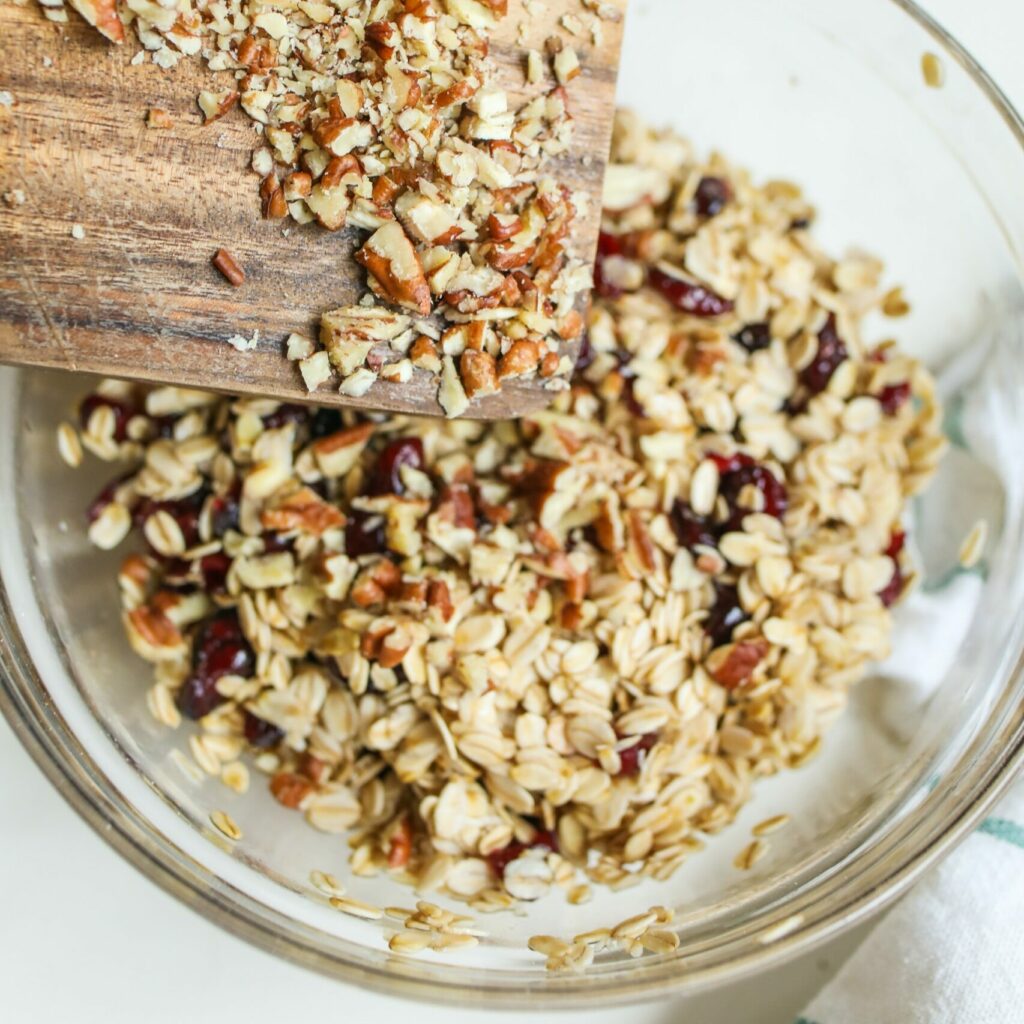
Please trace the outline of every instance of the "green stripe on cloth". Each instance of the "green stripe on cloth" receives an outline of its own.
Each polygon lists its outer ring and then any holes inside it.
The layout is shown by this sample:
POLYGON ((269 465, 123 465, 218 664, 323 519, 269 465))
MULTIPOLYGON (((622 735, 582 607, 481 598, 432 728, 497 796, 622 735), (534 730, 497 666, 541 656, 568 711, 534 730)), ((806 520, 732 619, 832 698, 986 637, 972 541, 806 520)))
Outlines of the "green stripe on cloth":
POLYGON ((1024 850, 1024 826, 1005 818, 991 817, 984 820, 979 827, 978 831, 1018 847, 1024 850))
POLYGON ((807 1018, 801 1016, 794 1021, 794 1024, 816 1024, 816 1022, 807 1018))

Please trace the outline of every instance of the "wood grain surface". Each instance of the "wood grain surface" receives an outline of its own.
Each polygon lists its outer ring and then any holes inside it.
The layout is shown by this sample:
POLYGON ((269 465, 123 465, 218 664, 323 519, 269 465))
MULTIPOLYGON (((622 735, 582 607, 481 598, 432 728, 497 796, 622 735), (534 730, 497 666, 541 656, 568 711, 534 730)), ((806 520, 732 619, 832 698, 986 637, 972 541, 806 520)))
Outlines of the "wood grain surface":
MULTIPOLYGON (((317 226, 261 220, 250 154, 261 139, 240 109, 206 127, 195 102, 199 88, 224 87, 231 75, 211 73, 199 59, 184 59, 174 70, 128 63, 137 45, 111 46, 71 11, 68 25, 54 26, 34 5, 0 7, 0 87, 13 95, 13 106, 0 106, 0 193, 21 188, 27 202, 11 209, 0 202, 0 361, 51 367, 241 393, 268 394, 291 400, 437 414, 436 383, 420 371, 409 385, 378 382, 363 399, 344 398, 328 385, 311 396, 283 354, 283 341, 292 330, 315 338, 320 314, 326 309, 356 302, 366 290, 363 272, 351 257, 365 234, 354 229, 331 233, 317 226), (211 256, 222 245, 234 254, 248 274, 243 288, 233 290, 211 265, 211 256), (175 124, 170 130, 147 129, 144 116, 151 105, 168 110, 175 124), (242 354, 226 342, 235 333, 249 337, 259 330, 259 348, 242 354), (71 236, 75 223, 85 230, 81 241, 71 236)), ((567 87, 576 131, 570 154, 548 165, 552 176, 590 195, 592 202, 573 242, 577 253, 592 258, 600 217, 600 191, 610 132, 622 24, 604 23, 604 40, 599 49, 576 42, 584 72, 567 87)), ((524 47, 514 40, 524 12, 514 0, 491 46, 501 69, 500 80, 514 100, 524 97, 524 47)), ((507 382, 501 392, 474 403, 470 415, 493 419, 544 405, 551 396, 535 382, 507 382)), ((540 47, 566 6, 552 2, 545 17, 530 24, 528 45, 540 47)))

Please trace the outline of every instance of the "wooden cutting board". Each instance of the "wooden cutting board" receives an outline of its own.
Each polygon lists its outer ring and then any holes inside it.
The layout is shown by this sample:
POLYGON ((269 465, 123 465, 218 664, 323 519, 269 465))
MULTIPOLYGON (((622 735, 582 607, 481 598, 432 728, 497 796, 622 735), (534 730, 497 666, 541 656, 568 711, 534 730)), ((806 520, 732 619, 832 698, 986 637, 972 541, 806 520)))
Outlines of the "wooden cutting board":
MULTIPOLYGON (((314 224, 262 220, 250 158, 261 137, 240 109, 205 127, 195 99, 200 88, 227 88, 231 76, 211 73, 198 58, 185 59, 174 69, 129 64, 137 45, 112 46, 69 9, 69 24, 56 26, 34 5, 0 7, 0 88, 12 94, 13 105, 0 105, 0 195, 21 190, 23 205, 0 204, 0 356, 4 361, 319 403, 440 415, 435 380, 418 374, 409 385, 377 384, 362 398, 344 398, 327 386, 311 396, 283 352, 283 341, 292 331, 314 337, 323 310, 356 302, 366 292, 364 274, 351 257, 366 235, 352 228, 332 233, 314 224), (233 253, 248 275, 243 288, 233 290, 210 263, 220 246, 233 253), (174 126, 166 131, 146 128, 146 111, 153 106, 168 111, 174 126), (226 341, 233 335, 251 336, 259 331, 258 348, 241 354, 226 341)), ((589 212, 579 222, 574 244, 577 254, 592 259, 599 225, 601 185, 610 135, 622 22, 603 21, 601 45, 573 39, 584 70, 567 88, 576 131, 571 152, 545 168, 554 178, 591 196, 589 212)), ((499 79, 515 104, 524 97, 524 47, 541 48, 570 2, 578 14, 586 13, 578 0, 549 4, 546 13, 529 21, 524 44, 516 38, 525 14, 520 0, 510 0, 509 12, 492 38, 492 54, 501 67, 499 79)), ((535 382, 508 382, 502 391, 474 404, 472 415, 494 419, 545 405, 551 396, 535 382)))

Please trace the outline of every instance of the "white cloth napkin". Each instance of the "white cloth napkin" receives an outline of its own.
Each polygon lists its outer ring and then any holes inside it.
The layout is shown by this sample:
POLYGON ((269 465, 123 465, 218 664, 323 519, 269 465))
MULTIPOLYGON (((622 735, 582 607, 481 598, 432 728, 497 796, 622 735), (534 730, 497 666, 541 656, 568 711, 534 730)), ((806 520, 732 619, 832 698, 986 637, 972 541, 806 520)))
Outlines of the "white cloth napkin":
POLYGON ((1024 783, 1020 781, 981 827, 926 877, 886 915, 839 972, 812 1001, 796 1024, 1007 1024, 1024 1020, 1024 783))
MULTIPOLYGON (((981 826, 890 910, 833 979, 816 996, 795 1024, 1013 1024, 1024 1020, 1024 782, 1022 778, 981 826)), ((997 319, 1001 328, 992 332, 991 345, 969 345, 939 376, 940 390, 957 411, 946 425, 952 438, 965 438, 970 451, 957 445, 945 462, 957 489, 952 501, 938 503, 940 513, 962 517, 955 529, 981 515, 995 528, 1004 514, 1012 515, 1022 498, 1020 483, 1014 474, 997 473, 1005 444, 1020 445, 1012 391, 996 382, 1019 350, 1009 334, 1020 329, 1020 318, 997 319), (979 455, 990 452, 988 471, 980 464, 979 455)), ((886 667, 894 680, 892 720, 914 724, 952 659, 979 595, 981 579, 965 573, 911 602, 900 612, 912 634, 928 643, 900 646, 886 667)), ((943 565, 926 566, 926 580, 943 576, 943 565)), ((925 517, 917 526, 939 528, 925 517)))

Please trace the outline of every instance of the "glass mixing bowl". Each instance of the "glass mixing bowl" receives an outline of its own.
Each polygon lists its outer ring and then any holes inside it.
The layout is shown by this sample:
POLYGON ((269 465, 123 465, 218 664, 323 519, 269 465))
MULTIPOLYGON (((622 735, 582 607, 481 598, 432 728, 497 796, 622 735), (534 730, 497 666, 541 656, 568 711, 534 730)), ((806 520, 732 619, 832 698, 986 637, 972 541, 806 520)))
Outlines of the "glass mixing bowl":
MULTIPOLYGON (((240 797, 213 779, 195 781, 172 754, 188 730, 171 733, 150 719, 145 701, 149 670, 129 652, 120 628, 113 556, 94 551, 85 542, 82 511, 105 476, 67 470, 55 456, 54 429, 86 384, 65 376, 7 371, 0 374, 0 452, 3 710, 35 760, 81 815, 135 866, 203 915, 259 945, 335 977, 411 996, 495 1007, 600 1004, 722 984, 805 949, 886 905, 978 821, 1024 758, 1024 592, 1021 509, 1024 348, 1021 248, 1024 244, 1024 130, 1018 117, 972 59, 912 4, 890 0, 633 0, 620 98, 654 121, 670 122, 703 147, 718 146, 759 174, 802 181, 822 212, 818 233, 833 250, 859 244, 881 254, 914 305, 895 333, 940 376, 953 450, 915 512, 914 539, 926 583, 897 614, 896 656, 855 689, 850 707, 811 764, 759 784, 742 817, 667 882, 596 894, 591 903, 573 908, 554 893, 519 916, 504 914, 481 918, 489 937, 472 951, 410 958, 386 950, 387 922, 355 920, 311 897, 310 868, 345 874, 345 843, 306 827, 257 784, 240 797), (565 934, 615 922, 655 903, 673 906, 682 942, 676 954, 634 960, 607 953, 584 975, 548 974, 524 941, 535 932, 565 934), (783 810, 795 816, 752 871, 740 873, 730 866, 754 822, 783 810), (986 558, 973 572, 958 568, 958 543, 979 515, 991 525, 986 558), (207 824, 213 809, 226 809, 245 830, 232 847, 207 824), (920 67, 925 50, 939 55, 946 77, 942 88, 927 88, 920 67)), ((386 879, 352 879, 351 894, 380 905, 409 903, 411 894, 386 879)))

